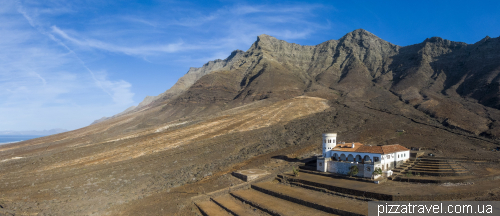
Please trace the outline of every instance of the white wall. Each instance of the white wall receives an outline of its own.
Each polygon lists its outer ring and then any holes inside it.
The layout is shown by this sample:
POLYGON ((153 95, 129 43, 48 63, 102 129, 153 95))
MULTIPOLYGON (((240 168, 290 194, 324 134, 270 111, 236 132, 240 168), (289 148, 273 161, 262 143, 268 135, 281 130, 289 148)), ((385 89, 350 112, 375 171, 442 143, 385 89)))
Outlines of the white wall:
MULTIPOLYGON (((409 160, 410 156, 410 151, 409 150, 407 151, 397 152, 383 155, 375 153, 360 153, 356 152, 336 151, 329 151, 326 153, 326 157, 329 158, 333 157, 334 153, 341 157, 341 154, 345 154, 346 159, 346 161, 350 153, 355 159, 357 155, 360 155, 362 159, 366 156, 369 156, 371 161, 374 162, 374 157, 378 157, 381 164, 380 167, 384 170, 389 170, 395 168, 397 163, 398 166, 403 163, 409 160), (387 157, 390 156, 390 158, 387 157), (398 157, 399 154, 399 159, 398 157)), ((362 162, 360 161, 356 160, 358 161, 356 162, 362 162)))
MULTIPOLYGON (((379 157, 379 161, 381 157, 381 154, 371 153, 363 153, 353 152, 335 151, 331 151, 327 157, 331 157, 336 153, 337 153, 339 157, 341 154, 345 154, 346 158, 347 158, 350 153, 355 159, 356 155, 360 155, 363 159, 366 155, 369 156, 371 161, 374 162, 373 157, 379 157)), ((359 161, 358 161, 356 162, 361 162, 359 161)))
POLYGON ((317 171, 326 172, 328 168, 328 161, 330 161, 330 159, 328 158, 318 158, 317 161, 317 171))
POLYGON ((399 165, 409 160, 410 156, 410 152, 409 150, 407 151, 398 152, 382 155, 383 157, 381 163, 383 166, 383 170, 387 170, 386 168, 387 166, 385 165, 389 164, 389 169, 393 168, 397 163, 398 167, 399 165), (390 158, 387 157, 390 156, 390 158), (399 159, 398 157, 399 154, 399 159))
POLYGON ((330 153, 332 150, 336 145, 336 140, 337 142, 336 135, 337 137, 336 133, 326 133, 328 134, 323 134, 322 139, 323 137, 323 146, 322 144, 323 150, 323 157, 331 157, 331 153, 330 153))

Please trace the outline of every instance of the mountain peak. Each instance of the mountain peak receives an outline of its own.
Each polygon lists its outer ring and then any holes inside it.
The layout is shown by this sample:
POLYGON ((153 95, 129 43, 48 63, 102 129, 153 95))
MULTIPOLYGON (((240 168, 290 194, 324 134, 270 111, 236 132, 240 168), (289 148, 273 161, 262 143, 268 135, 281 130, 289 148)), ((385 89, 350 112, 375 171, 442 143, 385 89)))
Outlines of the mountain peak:
POLYGON ((439 37, 430 37, 432 38, 428 38, 423 41, 426 42, 432 42, 434 43, 439 42, 443 42, 444 40, 443 38, 439 37))
POLYGON ((348 33, 339 39, 340 44, 343 44, 343 46, 355 47, 363 49, 381 49, 385 50, 384 52, 392 53, 398 46, 384 40, 375 35, 370 32, 363 29, 357 29, 348 33))
POLYGON ((273 39, 277 39, 274 37, 266 34, 262 34, 258 36, 257 39, 260 40, 264 40, 268 39, 266 40, 273 39))
POLYGON ((351 32, 346 34, 343 38, 356 38, 360 39, 369 38, 378 38, 377 36, 370 32, 366 30, 362 29, 357 29, 351 32))
POLYGON ((272 44, 277 42, 279 41, 281 41, 276 38, 272 36, 264 34, 262 34, 257 37, 257 41, 254 43, 261 45, 263 44, 261 43, 268 44, 272 44))
POLYGON ((338 40, 343 43, 349 43, 358 44, 361 42, 365 45, 371 44, 374 43, 380 43, 380 41, 384 41, 378 37, 370 32, 367 31, 363 29, 357 29, 353 31, 348 33, 338 40))
POLYGON ((256 42, 255 41, 251 48, 252 49, 259 49, 263 48, 267 50, 272 50, 277 46, 279 46, 279 44, 287 44, 288 42, 281 40, 278 39, 272 36, 264 34, 262 34, 258 36, 256 42))
POLYGON ((244 51, 238 49, 231 52, 231 54, 223 61, 229 61, 233 59, 234 57, 243 55, 244 51))
POLYGON ((492 38, 488 37, 490 36, 486 36, 486 37, 479 41, 480 43, 481 41, 481 43, 486 41, 492 38))
POLYGON ((351 33, 360 34, 373 34, 368 31, 364 29, 359 28, 361 29, 357 29, 351 32, 351 33))

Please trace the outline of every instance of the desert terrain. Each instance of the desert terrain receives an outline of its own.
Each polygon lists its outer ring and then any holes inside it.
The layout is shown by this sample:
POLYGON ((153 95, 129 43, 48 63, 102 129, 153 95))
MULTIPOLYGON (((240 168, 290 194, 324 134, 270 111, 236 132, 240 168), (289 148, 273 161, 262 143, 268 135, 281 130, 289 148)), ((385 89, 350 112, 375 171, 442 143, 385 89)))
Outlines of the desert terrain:
MULTIPOLYGON (((356 30, 337 40, 331 40, 315 46, 303 46, 287 42, 262 34, 247 52, 235 51, 227 59, 210 62, 199 68, 193 68, 168 91, 124 112, 77 130, 17 143, 0 146, 0 215, 195 215, 200 214, 192 202, 191 197, 243 183, 230 173, 238 169, 261 168, 275 175, 287 171, 298 161, 321 153, 321 133, 338 132, 340 141, 378 145, 399 144, 408 147, 424 147, 439 157, 478 159, 499 159, 500 153, 491 150, 499 146, 500 131, 499 90, 500 55, 496 51, 500 46, 500 38, 486 38, 474 44, 459 43, 437 38, 426 39, 420 44, 400 48, 364 30, 356 30)), ((479 196, 479 200, 498 200, 499 194, 497 189, 479 196)))

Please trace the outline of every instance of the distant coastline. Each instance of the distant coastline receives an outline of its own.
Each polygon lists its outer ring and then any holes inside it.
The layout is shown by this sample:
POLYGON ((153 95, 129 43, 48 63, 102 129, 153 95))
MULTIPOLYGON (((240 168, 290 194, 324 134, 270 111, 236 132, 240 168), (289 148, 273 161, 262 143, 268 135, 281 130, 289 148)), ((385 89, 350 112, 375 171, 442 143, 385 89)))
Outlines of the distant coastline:
POLYGON ((7 144, 16 143, 24 141, 25 140, 20 140, 20 141, 6 142, 0 142, 0 145, 7 144))
POLYGON ((69 131, 65 129, 56 128, 58 129, 45 130, 37 131, 38 130, 20 131, 15 131, 11 130, 5 131, 0 131, 0 136, 8 135, 9 136, 22 136, 20 135, 29 136, 46 136, 61 133, 69 131))
POLYGON ((0 135, 0 145, 15 143, 24 141, 36 138, 42 137, 45 135, 0 135))

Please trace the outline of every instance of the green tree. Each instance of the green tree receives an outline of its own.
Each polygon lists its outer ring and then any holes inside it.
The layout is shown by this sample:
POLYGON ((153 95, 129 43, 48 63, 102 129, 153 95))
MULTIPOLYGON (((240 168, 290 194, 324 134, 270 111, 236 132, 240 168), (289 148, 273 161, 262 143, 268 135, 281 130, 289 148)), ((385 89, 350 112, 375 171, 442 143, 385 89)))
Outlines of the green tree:
POLYGON ((299 175, 299 169, 298 168, 296 169, 293 165, 292 167, 293 175, 296 177, 300 176, 299 175))
POLYGON ((382 169, 380 168, 375 168, 374 172, 372 173, 375 175, 381 175, 382 173, 382 169))
POLYGON ((355 165, 352 166, 348 169, 350 170, 348 174, 352 177, 353 176, 357 175, 359 172, 359 170, 357 166, 355 165))

